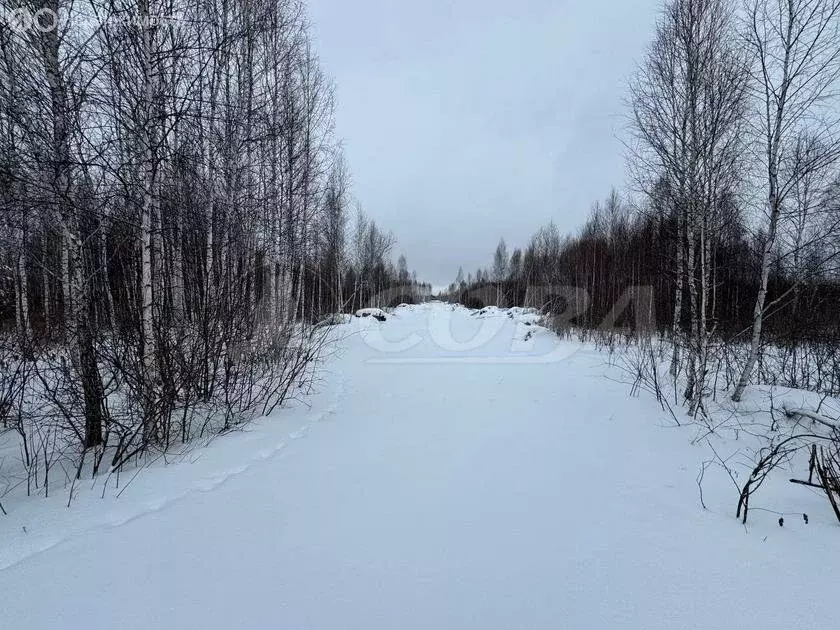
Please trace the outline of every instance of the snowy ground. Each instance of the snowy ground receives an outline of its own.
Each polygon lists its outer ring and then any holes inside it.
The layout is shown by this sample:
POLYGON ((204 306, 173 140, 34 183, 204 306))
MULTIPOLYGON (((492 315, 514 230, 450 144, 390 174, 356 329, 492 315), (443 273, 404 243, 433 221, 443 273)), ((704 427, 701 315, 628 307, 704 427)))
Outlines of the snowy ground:
POLYGON ((704 486, 707 511, 701 509, 695 477, 709 449, 691 444, 697 429, 676 427, 650 397, 628 398, 629 387, 595 350, 561 340, 532 324, 533 317, 524 312, 474 311, 435 304, 399 309, 384 322, 361 317, 336 328, 342 335, 309 408, 287 409, 169 465, 144 470, 120 493, 87 482, 68 511, 66 495, 11 502, 0 522, 0 628, 121 628, 455 629, 570 628, 835 628, 840 531, 824 497, 780 481, 753 505, 777 510, 789 503, 810 516, 810 524, 790 516, 782 529, 773 513, 756 511, 747 529, 734 520, 735 492, 723 471, 709 470, 704 486))

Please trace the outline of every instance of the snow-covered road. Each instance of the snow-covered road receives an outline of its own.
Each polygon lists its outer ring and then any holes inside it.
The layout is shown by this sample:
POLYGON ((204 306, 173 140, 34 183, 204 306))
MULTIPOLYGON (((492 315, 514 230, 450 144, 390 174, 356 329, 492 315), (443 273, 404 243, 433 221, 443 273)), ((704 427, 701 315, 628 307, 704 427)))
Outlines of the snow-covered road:
POLYGON ((284 410, 276 418, 215 442, 190 462, 143 472, 120 498, 99 499, 100 488, 87 493, 69 511, 42 500, 26 503, 0 525, 0 628, 50 628, 109 629, 186 628, 213 629, 244 628, 398 630, 558 628, 828 628, 835 605, 840 536, 828 521, 780 528, 766 517, 747 533, 732 517, 733 488, 710 489, 709 512, 700 509, 695 479, 703 453, 688 444, 692 434, 671 427, 653 400, 629 397, 629 385, 603 376, 617 374, 600 354, 536 329, 504 314, 480 316, 441 304, 399 310, 384 324, 368 318, 348 324, 308 409, 284 410))

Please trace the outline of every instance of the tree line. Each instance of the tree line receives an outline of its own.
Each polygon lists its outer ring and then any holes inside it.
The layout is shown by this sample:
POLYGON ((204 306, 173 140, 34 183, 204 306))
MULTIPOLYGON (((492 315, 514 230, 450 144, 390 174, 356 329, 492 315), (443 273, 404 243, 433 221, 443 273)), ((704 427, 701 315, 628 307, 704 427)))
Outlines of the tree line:
POLYGON ((703 412, 703 401, 714 389, 713 376, 724 370, 733 400, 739 400, 748 384, 756 379, 840 393, 838 356, 840 285, 840 117, 836 90, 840 73, 840 0, 670 0, 664 4, 653 40, 629 86, 628 161, 634 192, 626 202, 614 190, 603 203, 596 203, 588 220, 576 236, 563 237, 552 223, 538 230, 525 248, 508 253, 504 240, 498 244, 491 267, 464 278, 462 270, 449 290, 455 299, 537 307, 560 314, 563 325, 592 330, 607 322, 613 331, 640 323, 670 340, 670 372, 683 383, 682 397, 691 416, 703 412))
POLYGON ((423 290, 402 257, 397 268, 389 260, 395 241, 360 213, 349 235, 350 178, 334 128, 334 91, 314 52, 306 7, 298 0, 2 0, 0 32, 0 429, 17 430, 30 479, 46 484, 44 473, 61 458, 70 457, 80 472, 86 463, 114 470, 144 454, 211 431, 225 430, 254 415, 268 413, 311 381, 311 367, 329 327, 316 325, 328 314, 368 305, 367 301, 399 283, 407 299, 423 290))

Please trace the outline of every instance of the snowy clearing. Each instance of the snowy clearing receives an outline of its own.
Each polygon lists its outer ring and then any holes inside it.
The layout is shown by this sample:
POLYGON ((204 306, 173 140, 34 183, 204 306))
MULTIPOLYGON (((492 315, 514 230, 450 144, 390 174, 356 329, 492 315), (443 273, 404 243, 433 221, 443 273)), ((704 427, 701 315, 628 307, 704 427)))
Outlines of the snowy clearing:
MULTIPOLYGON (((117 489, 85 481, 69 510, 66 494, 7 502, 8 517, 0 517, 0 621, 7 628, 357 628, 373 629, 494 628, 826 628, 836 613, 836 584, 825 572, 840 555, 840 530, 823 495, 776 476, 755 500, 747 528, 733 518, 737 493, 722 469, 708 468, 704 481, 705 512, 700 505, 696 476, 709 454, 693 427, 677 428, 651 397, 632 398, 619 370, 606 364, 606 355, 541 329, 530 311, 485 310, 479 317, 464 308, 435 303, 398 308, 384 325, 367 316, 335 327, 336 353, 326 362, 310 408, 288 409, 194 451, 168 466, 154 465, 117 489), (775 512, 789 508, 809 514, 809 524, 793 515, 779 528, 775 512)), ((760 407, 760 388, 747 398, 741 413, 760 407)))

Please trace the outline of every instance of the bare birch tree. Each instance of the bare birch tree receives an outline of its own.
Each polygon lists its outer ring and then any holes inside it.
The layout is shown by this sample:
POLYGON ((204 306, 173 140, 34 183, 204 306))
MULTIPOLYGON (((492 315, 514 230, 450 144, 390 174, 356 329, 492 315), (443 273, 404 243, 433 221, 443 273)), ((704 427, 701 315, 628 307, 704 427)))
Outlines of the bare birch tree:
POLYGON ((704 393, 712 299, 711 254, 721 219, 720 208, 722 201, 739 183, 740 132, 743 124, 746 68, 734 41, 731 10, 723 0, 676 0, 668 5, 651 49, 632 86, 633 126, 638 143, 635 155, 639 169, 637 175, 644 188, 659 202, 666 200, 669 206, 665 211, 673 223, 676 233, 674 305, 673 326, 675 349, 672 361, 672 374, 677 374, 681 345, 688 350, 686 397, 690 402, 689 414, 694 415, 701 406, 704 393), (682 331, 683 293, 688 290, 690 327, 686 336, 682 331), (661 195, 663 184, 669 193, 661 195))
POLYGON ((769 280, 781 217, 789 203, 791 196, 803 180, 835 163, 840 150, 836 135, 837 115, 826 108, 826 99, 836 84, 840 68, 840 2, 836 0, 751 0, 746 8, 744 40, 753 56, 753 78, 757 143, 760 149, 756 154, 765 171, 764 196, 766 200, 762 220, 764 230, 758 286, 752 321, 749 354, 732 395, 733 401, 739 401, 750 379, 760 352, 769 280), (819 141, 804 151, 796 152, 797 142, 806 128, 819 141), (783 164, 787 159, 789 168, 784 169, 783 164))

